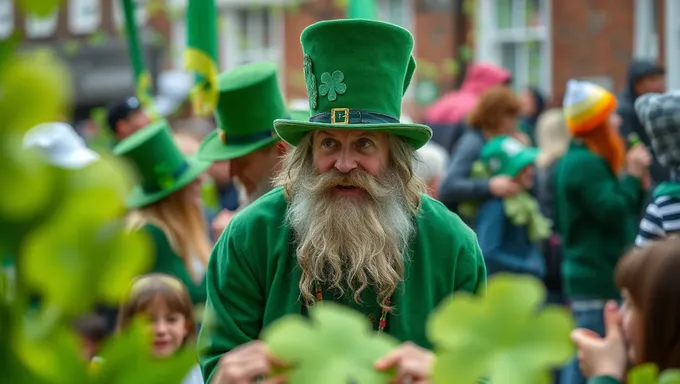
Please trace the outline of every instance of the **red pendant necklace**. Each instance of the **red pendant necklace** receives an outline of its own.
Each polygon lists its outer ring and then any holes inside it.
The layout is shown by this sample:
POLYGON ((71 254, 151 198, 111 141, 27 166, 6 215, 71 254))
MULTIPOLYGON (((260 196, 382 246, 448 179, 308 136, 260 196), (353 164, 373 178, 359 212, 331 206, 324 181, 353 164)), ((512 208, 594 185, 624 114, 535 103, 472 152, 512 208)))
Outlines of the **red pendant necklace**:
MULTIPOLYGON (((387 316, 388 312, 384 307, 381 311, 381 313, 378 324, 378 333, 382 333, 387 324, 387 316)), ((323 302, 323 292, 321 286, 318 282, 314 281, 315 290, 316 298, 317 302, 323 302)), ((386 305, 388 306, 392 305, 390 300, 388 297, 386 305)))

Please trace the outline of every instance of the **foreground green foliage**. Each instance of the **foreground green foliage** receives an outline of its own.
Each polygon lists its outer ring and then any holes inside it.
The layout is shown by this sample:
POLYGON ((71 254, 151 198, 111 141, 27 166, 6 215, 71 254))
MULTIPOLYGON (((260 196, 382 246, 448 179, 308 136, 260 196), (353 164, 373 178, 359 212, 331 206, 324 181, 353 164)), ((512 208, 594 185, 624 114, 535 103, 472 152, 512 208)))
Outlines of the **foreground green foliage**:
POLYGON ((0 128, 0 160, 4 167, 0 175, 0 255, 3 268, 0 272, 0 368, 3 382, 28 384, 37 383, 179 383, 196 361, 195 351, 191 346, 171 359, 159 360, 152 358, 146 324, 138 323, 108 343, 100 355, 104 362, 94 371, 82 355, 80 337, 68 326, 75 317, 92 310, 97 302, 117 306, 123 298, 133 277, 147 270, 150 262, 150 243, 145 236, 128 233, 123 224, 124 200, 131 178, 127 168, 114 158, 104 157, 101 161, 81 170, 63 170, 52 167, 36 153, 22 149, 22 135, 35 124, 61 120, 68 108, 69 74, 49 52, 41 51, 18 55, 10 54, 16 41, 8 40, 0 48, 0 115, 4 116, 0 128))
MULTIPOLYGON (((124 165, 106 155, 100 162, 81 170, 67 171, 51 167, 38 154, 22 149, 21 139, 26 130, 39 123, 61 120, 67 115, 69 100, 69 74, 48 51, 19 55, 12 54, 18 40, 14 37, 0 43, 0 163, 4 166, 0 176, 0 257, 3 268, 0 278, 0 368, 3 382, 28 384, 57 383, 111 384, 144 383, 179 383, 196 360, 194 349, 189 346, 170 359, 158 360, 151 356, 148 328, 143 321, 137 321, 129 329, 107 342, 100 355, 104 362, 94 370, 83 357, 79 338, 69 326, 73 318, 92 309, 96 302, 117 305, 123 297, 132 277, 145 271, 149 264, 150 244, 144 236, 126 233, 122 220, 124 195, 129 188, 130 174, 124 165)), ((534 278, 501 275, 491 279, 485 297, 460 294, 445 300, 428 322, 428 336, 435 346, 437 357, 433 382, 471 384, 484 376, 499 384, 547 383, 549 369, 564 363, 574 354, 568 335, 574 324, 566 309, 542 306, 545 296, 542 285, 534 278)), ((323 303, 311 310, 311 322, 296 315, 283 318, 264 331, 263 338, 277 356, 290 364, 285 373, 290 384, 345 383, 350 379, 355 383, 386 383, 392 374, 374 372, 373 363, 398 344, 393 338, 371 332, 368 321, 361 315, 331 303, 323 303)), ((655 366, 645 365, 632 370, 628 378, 629 384, 680 384, 680 371, 670 370, 659 375, 655 366)), ((48 15, 60 1, 23 0, 18 3, 38 15, 48 15)))
POLYGON ((368 321, 359 313, 333 303, 322 303, 310 311, 311 323, 300 315, 293 315, 282 319, 265 330, 262 337, 274 354, 279 357, 291 367, 286 373, 289 383, 314 383, 345 384, 350 382, 359 383, 388 383, 391 375, 373 370, 373 363, 399 345, 396 340, 384 334, 372 332, 368 321))

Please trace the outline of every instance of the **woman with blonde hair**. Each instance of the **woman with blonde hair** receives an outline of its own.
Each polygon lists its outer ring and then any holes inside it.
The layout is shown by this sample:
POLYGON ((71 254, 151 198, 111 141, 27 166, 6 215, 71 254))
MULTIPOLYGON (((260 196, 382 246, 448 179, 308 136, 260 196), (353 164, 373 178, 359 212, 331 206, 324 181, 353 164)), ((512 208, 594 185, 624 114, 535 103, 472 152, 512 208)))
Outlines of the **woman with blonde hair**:
MULTIPOLYGON (((559 108, 553 108, 542 113, 539 117, 536 124, 535 137, 539 152, 536 162, 536 186, 535 191, 541 212, 547 219, 555 222, 554 212, 555 180, 555 175, 558 163, 569 147, 571 136, 565 122, 563 110, 559 108)), ((560 269, 562 257, 560 247, 561 241, 558 233, 554 230, 550 237, 542 243, 542 249, 546 264, 546 273, 544 281, 548 294, 548 301, 552 303, 563 303, 561 273, 560 269)))
POLYGON ((114 149, 114 153, 129 159, 138 172, 140 179, 128 198, 128 207, 134 210, 129 214, 129 225, 132 230, 144 230, 149 233, 155 246, 155 258, 151 272, 164 273, 178 278, 185 285, 194 304, 202 304, 206 297, 204 275, 211 248, 202 207, 201 190, 202 176, 209 166, 210 162, 199 161, 192 157, 185 158, 174 142, 167 122, 163 120, 145 127, 119 143, 114 149))

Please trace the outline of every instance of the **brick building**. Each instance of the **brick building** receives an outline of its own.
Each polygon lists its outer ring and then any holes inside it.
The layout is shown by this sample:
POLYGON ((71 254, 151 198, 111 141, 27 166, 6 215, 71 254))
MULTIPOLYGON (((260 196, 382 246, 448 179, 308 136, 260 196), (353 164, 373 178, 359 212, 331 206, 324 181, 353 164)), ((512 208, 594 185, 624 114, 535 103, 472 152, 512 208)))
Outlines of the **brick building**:
MULTIPOLYGON (((467 59, 492 61, 513 71, 516 87, 537 86, 559 103, 567 80, 574 77, 594 80, 613 90, 620 90, 625 84, 627 62, 635 55, 656 58, 668 67, 668 87, 680 88, 680 0, 377 0, 380 19, 400 25, 410 30, 415 38, 415 53, 419 66, 405 101, 405 111, 417 120, 424 105, 440 94, 454 87, 467 59)), ((56 13, 46 20, 26 19, 13 5, 13 0, 0 0, 0 40, 16 29, 25 31, 25 46, 46 45, 56 47, 67 58, 76 76, 75 86, 79 105, 86 109, 93 104, 102 104, 133 91, 125 43, 120 33, 121 17, 119 0, 67 0, 56 13), (81 47, 74 53, 73 45, 81 47)), ((219 16, 219 58, 221 71, 250 61, 269 60, 280 64, 282 85, 289 100, 306 100, 306 95, 302 73, 302 55, 299 38, 303 29, 316 21, 344 17, 342 0, 217 0, 219 16)), ((153 74, 165 68, 181 68, 186 29, 183 13, 187 0, 164 0, 164 11, 147 15, 143 5, 153 0, 139 0, 138 22, 143 28, 147 62, 153 74)))
MULTIPOLYGON (((628 61, 634 56, 655 58, 668 67, 668 87, 680 89, 680 1, 668 0, 378 0, 379 19, 403 26, 412 32, 416 40, 415 53, 420 67, 405 101, 405 110, 417 119, 423 109, 418 107, 432 98, 424 84, 435 83, 439 94, 457 85, 455 76, 460 70, 466 51, 472 52, 475 60, 490 61, 510 69, 514 73, 515 87, 536 86, 552 97, 558 105, 562 98, 566 81, 571 78, 589 79, 617 92, 625 86, 628 61)), ((308 0, 294 10, 277 11, 277 3, 253 9, 251 0, 242 0, 249 5, 244 8, 234 1, 225 1, 221 13, 230 27, 222 36, 222 67, 229 68, 246 61, 266 59, 278 62, 284 74, 284 88, 289 99, 304 99, 305 91, 302 75, 302 57, 299 35, 306 26, 319 20, 344 17, 335 0, 308 0), (234 40, 238 35, 246 36, 247 44, 234 40)))
POLYGON ((652 58, 664 63, 668 69, 668 88, 680 88, 680 39, 680 2, 667 0, 476 0, 479 22, 485 21, 483 27, 479 28, 476 43, 476 58, 493 61, 513 70, 520 85, 533 83, 552 95, 555 102, 561 101, 566 81, 571 78, 586 78, 600 83, 616 92, 625 86, 627 63, 634 56, 652 58))

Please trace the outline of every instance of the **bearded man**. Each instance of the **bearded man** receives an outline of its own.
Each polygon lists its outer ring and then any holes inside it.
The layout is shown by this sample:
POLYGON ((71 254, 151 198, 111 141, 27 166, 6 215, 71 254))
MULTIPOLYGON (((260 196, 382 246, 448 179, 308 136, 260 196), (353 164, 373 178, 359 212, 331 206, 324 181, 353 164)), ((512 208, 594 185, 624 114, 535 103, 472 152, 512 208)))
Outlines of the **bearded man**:
POLYGON ((476 292, 485 286, 486 270, 475 235, 456 215, 425 194, 425 183, 413 174, 412 165, 416 150, 429 140, 432 131, 424 125, 400 123, 401 102, 415 69, 412 35, 405 29, 388 23, 354 19, 319 22, 305 29, 301 37, 304 54, 304 70, 312 115, 309 121, 277 120, 273 124, 279 136, 293 147, 282 160, 282 171, 276 179, 277 187, 236 215, 214 249, 207 271, 207 315, 211 320, 200 332, 200 359, 204 376, 211 383, 246 383, 268 373, 276 361, 257 338, 264 327, 288 314, 307 314, 309 307, 322 300, 339 302, 366 315, 376 331, 388 333, 405 343, 375 365, 376 369, 397 368, 401 379, 428 380, 433 360, 425 332, 426 319, 442 299, 457 291, 476 292))

